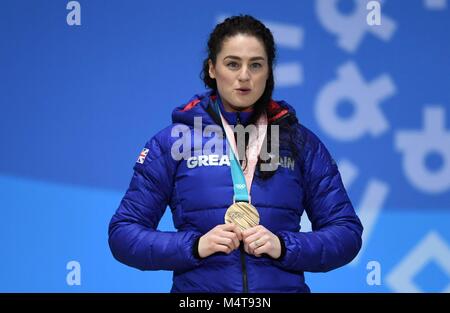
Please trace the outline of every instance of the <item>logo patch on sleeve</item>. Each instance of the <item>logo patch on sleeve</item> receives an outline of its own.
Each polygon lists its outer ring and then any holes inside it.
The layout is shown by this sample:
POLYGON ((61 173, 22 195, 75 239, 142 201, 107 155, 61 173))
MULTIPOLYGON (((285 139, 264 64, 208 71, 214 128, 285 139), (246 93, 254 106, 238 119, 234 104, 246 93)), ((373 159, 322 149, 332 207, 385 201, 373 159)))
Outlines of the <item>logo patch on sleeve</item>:
POLYGON ((143 164, 147 155, 149 151, 149 149, 145 148, 144 148, 140 154, 137 160, 137 163, 143 164))

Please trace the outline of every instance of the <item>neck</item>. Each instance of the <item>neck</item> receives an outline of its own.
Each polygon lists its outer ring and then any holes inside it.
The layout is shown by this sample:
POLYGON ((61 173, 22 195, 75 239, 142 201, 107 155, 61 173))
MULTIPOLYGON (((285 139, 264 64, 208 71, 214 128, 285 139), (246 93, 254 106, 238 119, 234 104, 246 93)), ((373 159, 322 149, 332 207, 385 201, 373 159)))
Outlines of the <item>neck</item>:
POLYGON ((252 112, 253 110, 253 105, 249 107, 244 108, 238 107, 236 107, 226 102, 222 101, 223 108, 226 112, 230 112, 234 113, 239 112, 252 112))
POLYGON ((220 97, 218 97, 217 102, 218 100, 219 107, 224 117, 231 125, 242 124, 245 126, 248 124, 253 113, 253 107, 247 108, 245 108, 241 110, 230 108, 227 109, 226 105, 221 101, 220 97))

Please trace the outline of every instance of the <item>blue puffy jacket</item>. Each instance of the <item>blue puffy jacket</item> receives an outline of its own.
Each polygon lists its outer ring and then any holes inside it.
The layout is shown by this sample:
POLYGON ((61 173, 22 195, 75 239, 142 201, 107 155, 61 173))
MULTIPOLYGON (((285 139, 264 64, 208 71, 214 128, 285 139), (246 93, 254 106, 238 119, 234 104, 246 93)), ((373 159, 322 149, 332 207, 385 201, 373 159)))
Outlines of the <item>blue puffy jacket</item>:
MULTIPOLYGON (((265 255, 258 258, 237 249, 230 254, 216 253, 204 259, 197 258, 192 251, 198 238, 219 224, 224 224, 224 216, 233 199, 233 190, 229 164, 216 157, 204 157, 202 162, 195 162, 196 158, 176 160, 171 155, 172 145, 180 138, 171 134, 173 127, 183 125, 187 130, 193 148, 196 141, 196 153, 209 141, 217 141, 226 146, 226 137, 211 138, 194 131, 194 117, 202 117, 203 127, 220 123, 211 107, 215 96, 211 91, 193 96, 188 104, 175 108, 172 115, 173 124, 159 132, 146 143, 148 153, 136 163, 130 185, 109 225, 109 244, 114 257, 125 264, 143 270, 173 270, 173 292, 310 292, 304 280, 304 272, 325 272, 347 264, 355 257, 361 246, 362 227, 344 187, 336 164, 323 143, 308 129, 296 121, 293 126, 298 134, 294 141, 302 155, 294 160, 290 154, 286 132, 280 126, 280 165, 273 177, 263 180, 256 172, 251 189, 252 204, 258 209, 261 224, 284 241, 285 255, 277 260, 265 255), (163 232, 156 229, 168 205, 170 207, 176 232, 163 232), (312 223, 312 232, 300 232, 300 219, 304 210, 312 223)), ((295 116, 295 110, 283 101, 272 101, 267 112, 270 123, 279 124, 289 116, 295 116)))

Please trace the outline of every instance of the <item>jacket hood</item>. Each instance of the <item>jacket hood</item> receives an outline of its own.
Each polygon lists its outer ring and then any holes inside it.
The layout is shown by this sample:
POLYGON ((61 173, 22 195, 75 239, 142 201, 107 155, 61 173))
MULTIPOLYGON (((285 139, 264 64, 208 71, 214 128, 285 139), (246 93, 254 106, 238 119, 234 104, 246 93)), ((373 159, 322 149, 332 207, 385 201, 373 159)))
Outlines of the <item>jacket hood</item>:
MULTIPOLYGON (((209 90, 205 92, 196 94, 185 104, 183 104, 175 108, 172 113, 172 123, 181 123, 190 126, 194 126, 194 117, 201 117, 202 123, 204 126, 211 125, 220 125, 220 119, 215 112, 212 105, 218 96, 215 91, 209 90)), ((295 116, 296 113, 294 108, 283 100, 279 101, 271 100, 267 113, 268 113, 268 119, 269 123, 273 122, 289 115, 295 116)))

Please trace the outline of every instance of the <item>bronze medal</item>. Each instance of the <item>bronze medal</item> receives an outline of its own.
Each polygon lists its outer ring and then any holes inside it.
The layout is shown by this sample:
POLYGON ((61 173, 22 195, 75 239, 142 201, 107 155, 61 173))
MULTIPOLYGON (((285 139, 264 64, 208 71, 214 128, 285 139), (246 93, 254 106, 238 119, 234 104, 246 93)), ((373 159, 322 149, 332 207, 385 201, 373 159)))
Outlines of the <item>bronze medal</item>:
POLYGON ((238 226, 243 230, 253 227, 259 224, 259 214, 257 210, 254 206, 247 202, 234 202, 227 210, 225 216, 225 223, 232 223, 238 226))

